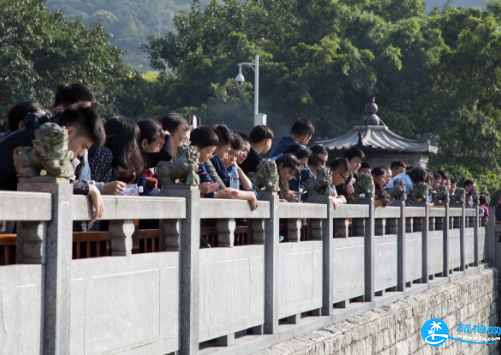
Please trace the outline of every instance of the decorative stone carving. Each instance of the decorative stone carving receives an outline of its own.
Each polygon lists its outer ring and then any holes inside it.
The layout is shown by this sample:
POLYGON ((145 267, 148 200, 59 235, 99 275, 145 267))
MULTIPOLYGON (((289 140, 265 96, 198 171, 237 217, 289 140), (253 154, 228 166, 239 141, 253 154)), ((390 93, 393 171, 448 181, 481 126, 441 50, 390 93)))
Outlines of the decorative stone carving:
POLYGON ((399 179, 395 179, 393 182, 393 187, 391 188, 386 189, 387 192, 390 196, 392 200, 394 200, 398 198, 400 201, 404 201, 407 199, 407 195, 405 194, 406 188, 406 184, 404 180, 399 179))
POLYGON ((309 195, 319 195, 319 191, 322 191, 324 196, 334 196, 334 191, 330 185, 332 184, 332 173, 330 169, 326 167, 318 167, 316 170, 317 175, 317 179, 308 179, 306 182, 306 188, 309 195))
POLYGON ((132 236, 135 230, 134 224, 133 220, 113 220, 109 222, 109 231, 112 237, 111 244, 111 248, 112 256, 132 256, 132 236))
POLYGON ((194 146, 190 146, 182 145, 177 148, 177 159, 173 162, 168 162, 162 161, 157 164, 157 176, 158 176, 163 188, 166 188, 166 185, 170 185, 175 184, 177 179, 185 179, 185 185, 197 186, 201 183, 197 173, 198 167, 198 162, 199 154, 197 150, 194 146))
POLYGON ((428 184, 424 182, 418 184, 416 188, 409 195, 410 199, 415 202, 419 201, 424 202, 428 202, 429 200, 429 191, 428 184))
POLYGON ((31 177, 40 176, 41 171, 45 169, 47 176, 68 179, 73 177, 74 173, 74 169, 71 163, 74 157, 73 152, 68 150, 68 134, 66 129, 54 123, 47 122, 41 125, 39 129, 35 131, 35 140, 32 141, 33 147, 17 147, 13 153, 14 164, 19 177, 31 177))
POLYGON ((179 251, 180 247, 180 237, 181 233, 179 220, 171 219, 164 219, 160 225, 160 229, 161 233, 159 237, 164 238, 165 246, 165 251, 179 251))
POLYGON ((264 188, 268 191, 275 192, 279 192, 279 176, 277 170, 276 162, 271 159, 262 159, 257 167, 257 173, 250 173, 248 176, 251 181, 259 188, 264 188))
POLYGON ((454 193, 454 195, 451 195, 450 198, 450 202, 453 203, 457 203, 464 204, 465 202, 465 192, 464 188, 457 188, 454 193))
POLYGON ((474 189, 471 190, 471 194, 472 200, 474 205, 478 205, 479 199, 479 194, 478 190, 474 189))
POLYGON ((218 243, 218 247, 227 247, 234 248, 234 241, 235 237, 234 233, 236 226, 235 219, 232 218, 228 219, 217 219, 218 243))
POLYGON ((23 263, 28 264, 45 264, 45 250, 46 222, 31 222, 25 221, 20 224, 18 232, 19 236, 23 239, 24 243, 23 250, 23 263))
POLYGON ((440 203, 440 201, 445 204, 448 204, 450 200, 449 196, 449 192, 447 186, 443 185, 441 186, 440 186, 438 191, 437 192, 432 194, 432 201, 435 205, 436 204, 440 203))
POLYGON ((317 219, 312 218, 310 221, 311 229, 310 236, 309 236, 311 240, 322 240, 322 219, 317 219))
POLYGON ((364 174, 361 174, 358 181, 353 185, 354 189, 354 193, 357 198, 361 196, 360 195, 364 194, 366 199, 367 198, 374 198, 375 194, 375 186, 371 175, 367 173, 362 173, 364 174))
POLYGON ((289 242, 300 242, 301 236, 301 230, 302 224, 300 219, 290 218, 292 219, 287 219, 288 234, 288 238, 289 242))
POLYGON ((252 232, 253 244, 256 244, 263 245, 265 241, 265 224, 264 219, 251 219, 250 221, 252 232))

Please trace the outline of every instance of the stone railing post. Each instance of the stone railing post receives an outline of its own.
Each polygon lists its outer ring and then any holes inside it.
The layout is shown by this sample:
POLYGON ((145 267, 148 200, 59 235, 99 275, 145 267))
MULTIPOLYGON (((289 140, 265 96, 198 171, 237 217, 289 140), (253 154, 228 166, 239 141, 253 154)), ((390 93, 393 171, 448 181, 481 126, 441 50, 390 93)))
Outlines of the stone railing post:
POLYGON ((265 315, 264 334, 276 334, 278 329, 278 292, 279 282, 278 278, 279 274, 278 270, 279 224, 279 198, 276 192, 265 191, 258 191, 260 200, 269 201, 270 205, 270 218, 265 221, 265 228, 266 236, 264 241, 265 255, 265 315))
POLYGON ((485 227, 485 247, 486 263, 488 263, 490 267, 497 267, 496 262, 496 248, 498 243, 496 243, 495 226, 495 212, 494 208, 490 207, 489 210, 489 219, 487 224, 485 227))
POLYGON ((357 204, 364 204, 369 206, 369 217, 365 225, 364 241, 365 245, 364 251, 365 267, 364 278, 365 287, 364 302, 374 302, 375 288, 375 220, 374 216, 375 210, 374 198, 362 198, 357 200, 357 204))
MULTIPOLYGON (((199 277, 200 219, 199 209, 200 203, 200 192, 197 185, 187 185, 178 184, 162 186, 161 196, 170 197, 181 197, 186 199, 186 219, 179 221, 180 236, 179 240, 180 280, 180 306, 179 313, 180 355, 191 355, 198 354, 199 350, 199 277)), ((162 233, 166 239, 171 241, 168 247, 176 249, 175 227, 173 231, 171 227, 164 226, 162 233), (167 235, 164 234, 167 227, 167 235)))
POLYGON ((428 274, 428 238, 430 229, 434 229, 435 220, 434 217, 430 217, 430 210, 429 203, 426 203, 425 207, 425 216, 422 220, 422 274, 421 283, 427 284, 429 279, 428 274), (429 227, 433 225, 433 228, 429 227))
POLYGON ((443 273, 442 277, 448 277, 449 275, 449 241, 450 225, 449 208, 450 210, 449 204, 445 204, 444 208, 445 212, 445 214, 443 222, 443 273))
POLYGON ((44 281, 43 309, 42 313, 43 321, 43 354, 70 354, 70 337, 71 287, 70 283, 71 277, 72 245, 72 225, 71 204, 73 193, 73 186, 63 179, 47 177, 47 181, 54 181, 54 183, 36 182, 30 178, 20 178, 17 191, 36 192, 47 192, 52 194, 52 220, 46 223, 46 228, 39 224, 27 223, 22 223, 19 234, 23 247, 22 256, 25 262, 46 264, 43 269, 44 281), (43 250, 44 242, 45 238, 45 261, 43 250))
POLYGON ((406 220, 405 201, 399 201, 394 202, 393 206, 398 206, 400 209, 400 217, 398 221, 397 234, 397 270, 398 268, 397 277, 397 291, 405 292, 406 286, 406 230, 406 220))
POLYGON ((460 226, 459 224, 460 232, 460 271, 465 271, 466 267, 465 262, 466 251, 465 250, 465 218, 466 220, 465 211, 465 205, 463 204, 461 208, 462 212, 460 219, 460 226))
MULTIPOLYGON (((323 256, 322 260, 323 280, 323 290, 322 315, 329 316, 333 314, 333 293, 334 281, 332 255, 332 240, 334 236, 333 222, 333 215, 334 211, 333 206, 333 198, 331 197, 319 195, 309 198, 309 203, 316 203, 325 204, 327 208, 327 218, 320 220, 311 220, 311 224, 317 221, 321 223, 321 230, 322 248, 323 256)), ((318 229, 317 226, 313 226, 313 230, 318 229)))
POLYGON ((479 220, 480 216, 479 209, 478 205, 475 205, 475 209, 474 226, 474 266, 478 267, 480 263, 479 256, 479 232, 480 222, 479 220))

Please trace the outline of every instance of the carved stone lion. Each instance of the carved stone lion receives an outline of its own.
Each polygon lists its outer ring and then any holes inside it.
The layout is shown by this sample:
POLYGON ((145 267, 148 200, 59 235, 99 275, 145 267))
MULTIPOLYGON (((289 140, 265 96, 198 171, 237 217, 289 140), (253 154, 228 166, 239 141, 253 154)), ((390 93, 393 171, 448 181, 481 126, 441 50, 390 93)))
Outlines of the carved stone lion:
POLYGON ((407 199, 407 195, 405 194, 406 188, 406 184, 404 180, 399 179, 395 179, 393 182, 393 187, 391 188, 386 189, 387 192, 393 200, 399 198, 400 201, 404 201, 407 199))
POLYGON ((435 205, 436 204, 440 203, 441 200, 443 204, 448 204, 450 200, 449 196, 449 192, 447 186, 443 185, 441 186, 440 186, 438 191, 437 192, 432 194, 432 201, 435 205))
POLYGON ((35 140, 32 141, 33 147, 18 147, 14 149, 13 156, 14 164, 19 177, 34 177, 40 175, 41 170, 45 170, 48 176, 68 179, 74 177, 74 169, 71 163, 74 157, 73 152, 68 150, 68 134, 66 129, 54 123, 44 123, 39 129, 35 131, 35 140))
POLYGON ((173 162, 168 162, 162 161, 157 164, 157 175, 160 181, 163 186, 174 184, 177 179, 186 179, 185 184, 188 185, 198 186, 201 182, 197 173, 199 153, 195 147, 182 145, 177 148, 177 159, 173 162))
POLYGON ((262 159, 257 167, 257 173, 249 173, 249 179, 259 188, 264 188, 268 191, 275 192, 279 192, 279 176, 277 170, 276 162, 271 159, 262 159))
POLYGON ((457 188, 454 193, 454 195, 451 195, 450 198, 450 202, 453 203, 457 203, 464 204, 465 202, 465 192, 464 188, 457 188))
POLYGON ((334 191, 330 185, 332 184, 332 173, 330 169, 326 167, 318 167, 316 170, 317 175, 316 179, 308 179, 306 182, 306 188, 309 195, 319 195, 319 191, 323 191, 324 196, 334 196, 334 191))
POLYGON ((371 175, 367 173, 362 173, 364 174, 361 174, 357 182, 353 185, 354 189, 354 193, 355 197, 360 197, 360 195, 364 194, 366 198, 373 198, 375 195, 375 186, 371 175))
POLYGON ((409 194, 409 196, 412 200, 413 201, 417 201, 428 202, 429 200, 429 188, 427 183, 423 182, 417 185, 416 189, 409 194))
POLYGON ((478 205, 479 199, 479 195, 478 190, 474 189, 471 190, 471 195, 473 203, 473 204, 478 205))

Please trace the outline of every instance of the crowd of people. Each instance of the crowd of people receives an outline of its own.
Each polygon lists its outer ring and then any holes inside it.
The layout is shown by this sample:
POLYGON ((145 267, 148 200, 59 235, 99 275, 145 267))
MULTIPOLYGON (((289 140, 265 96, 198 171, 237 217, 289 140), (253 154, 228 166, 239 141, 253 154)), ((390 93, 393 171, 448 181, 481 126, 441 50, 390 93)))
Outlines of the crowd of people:
MULTIPOLYGON (((258 191, 248 175, 255 173, 263 155, 270 151, 269 157, 276 162, 280 188, 280 202, 297 203, 307 202, 306 180, 316 179, 317 168, 328 166, 331 170, 334 207, 340 204, 355 202, 354 185, 362 174, 371 174, 376 192, 376 207, 386 207, 391 200, 385 189, 393 187, 394 180, 404 180, 407 195, 420 183, 428 184, 430 197, 444 185, 451 196, 455 193, 457 182, 441 170, 435 172, 421 167, 409 166, 402 160, 394 160, 390 166, 373 166, 367 161, 363 152, 355 146, 345 150, 344 156, 329 160, 328 151, 321 145, 307 146, 314 133, 314 128, 309 120, 302 118, 295 121, 288 135, 278 140, 273 147, 275 135, 267 125, 255 126, 249 134, 234 131, 225 125, 191 127, 188 121, 179 114, 171 113, 159 119, 145 119, 137 122, 122 116, 110 117, 104 124, 93 105, 96 100, 91 91, 80 83, 58 85, 55 94, 54 108, 49 109, 33 102, 22 102, 15 105, 8 112, 7 121, 1 124, 5 133, 0 133, 0 190, 16 190, 18 179, 13 159, 13 150, 20 146, 32 146, 36 130, 45 122, 53 122, 65 127, 68 133, 68 147, 74 154, 75 158, 72 162, 75 172, 71 181, 74 194, 90 196, 94 207, 93 217, 91 221, 74 222, 74 230, 107 230, 106 222, 98 222, 103 213, 102 195, 122 195, 130 182, 135 183, 143 188, 141 195, 159 196, 161 187, 155 169, 159 161, 175 161, 178 146, 189 145, 195 147, 199 154, 198 174, 200 178, 199 192, 203 198, 241 199, 248 201, 252 210, 259 208, 258 191), (238 177, 238 187, 233 184, 235 173, 238 177)), ((469 204, 476 184, 468 179, 463 184, 469 204)), ((489 193, 479 193, 479 204, 488 215, 489 193)), ((4 228, 6 233, 13 232, 16 224, 12 223, 4 228)), ((498 214, 501 220, 501 206, 498 214)))

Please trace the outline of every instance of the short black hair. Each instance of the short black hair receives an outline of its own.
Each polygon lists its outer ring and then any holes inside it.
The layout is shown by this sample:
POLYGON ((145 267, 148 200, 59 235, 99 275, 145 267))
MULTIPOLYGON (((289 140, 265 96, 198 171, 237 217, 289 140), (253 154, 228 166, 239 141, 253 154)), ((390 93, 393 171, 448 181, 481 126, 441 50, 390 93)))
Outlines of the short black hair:
POLYGON ((416 167, 412 165, 411 166, 407 166, 405 169, 405 171, 406 173, 411 171, 415 169, 416 167))
POLYGON ((29 113, 35 113, 39 111, 50 111, 45 109, 44 107, 37 103, 29 101, 21 102, 16 104, 10 108, 7 115, 8 127, 11 132, 14 132, 18 130, 19 125, 29 113))
POLYGON ((245 147, 245 145, 244 141, 240 135, 236 132, 232 132, 233 134, 233 143, 231 144, 231 148, 234 150, 243 150, 245 147))
POLYGON ((437 173, 441 175, 440 176, 443 178, 441 179, 447 180, 448 178, 448 176, 446 172, 442 170, 438 170, 437 173))
POLYGON ((163 130, 165 130, 172 134, 180 127, 185 131, 189 131, 190 130, 190 126, 187 120, 183 117, 177 113, 170 113, 160 118, 160 122, 162 126, 163 130))
POLYGON ((390 164, 391 169, 395 169, 400 167, 407 168, 407 166, 403 160, 397 159, 399 160, 395 160, 390 164))
POLYGON ((137 123, 140 129, 139 144, 145 139, 149 142, 147 143, 150 144, 157 139, 162 135, 162 127, 157 121, 150 119, 145 119, 138 122, 137 123))
POLYGON ((60 126, 71 127, 75 128, 77 136, 81 136, 89 138, 93 143, 93 148, 98 149, 104 145, 106 138, 105 130, 99 114, 96 109, 80 104, 76 105, 73 105, 67 108, 63 111, 61 113, 58 120, 60 126))
POLYGON ((376 167, 372 169, 371 174, 371 175, 376 176, 376 177, 381 175, 386 174, 384 170, 380 167, 376 167))
POLYGON ((304 118, 299 118, 301 119, 296 120, 291 129, 290 134, 294 135, 298 137, 305 136, 312 136, 314 132, 314 128, 310 121, 308 119, 304 118))
POLYGON ((96 100, 95 96, 85 85, 78 83, 72 83, 70 84, 60 84, 56 89, 54 107, 62 106, 65 108, 76 103, 83 101, 94 103, 96 100))
POLYGON ((252 143, 251 138, 247 135, 245 133, 239 132, 237 133, 243 141, 249 143, 251 145, 252 143))
POLYGON ((439 172, 435 172, 433 175, 434 180, 439 179, 444 179, 444 178, 439 172))
POLYGON ((486 196, 481 194, 479 197, 479 204, 481 205, 485 205, 487 202, 487 198, 486 196))
POLYGON ((283 154, 283 155, 279 157, 276 161, 277 168, 282 164, 283 164, 283 168, 289 168, 298 172, 300 171, 300 165, 299 161, 294 155, 290 154, 283 154))
POLYGON ((362 165, 361 163, 360 169, 367 168, 371 170, 373 169, 372 165, 370 163, 366 162, 362 162, 362 165))
POLYGON ((202 125, 198 127, 191 132, 190 138, 192 146, 196 146, 201 149, 211 146, 217 146, 219 141, 216 133, 211 127, 202 125))
POLYGON ((266 139, 274 139, 274 135, 273 132, 268 126, 264 125, 258 125, 253 128, 250 134, 250 138, 253 143, 258 143, 263 141, 266 139))
POLYGON ((351 170, 350 166, 346 160, 347 159, 341 158, 337 158, 333 160, 330 165, 331 171, 347 172, 351 172, 351 170))
POLYGON ((382 202, 382 206, 385 207, 389 205, 390 201, 390 197, 387 191, 385 190, 377 190, 375 193, 375 200, 383 201, 382 202))
POLYGON ((318 144, 311 146, 310 149, 313 155, 317 155, 321 154, 328 155, 328 153, 326 149, 322 146, 318 144))
POLYGON ((213 128, 214 132, 217 134, 219 141, 218 145, 220 146, 224 146, 229 144, 233 146, 234 139, 232 131, 225 125, 223 124, 218 124, 220 125, 215 125, 213 128))
POLYGON ((457 184, 457 181, 453 178, 450 179, 451 183, 452 184, 457 184))
POLYGON ((363 160, 365 157, 364 153, 358 147, 354 146, 344 151, 344 158, 347 158, 350 162, 353 158, 358 157, 363 160))
POLYGON ((464 182, 464 187, 466 187, 475 183, 474 182, 472 179, 466 179, 464 182))
POLYGON ((416 168, 415 168, 408 172, 407 173, 414 184, 418 184, 422 182, 429 182, 428 174, 426 170, 420 167, 416 168))
POLYGON ((285 154, 290 153, 288 154, 293 154, 297 159, 301 159, 306 158, 304 157, 310 158, 312 154, 309 148, 299 143, 295 142, 286 149, 284 153, 285 154))
POLYGON ((315 155, 312 155, 308 160, 308 165, 311 170, 315 172, 316 168, 321 167, 323 166, 323 162, 321 158, 315 155))

